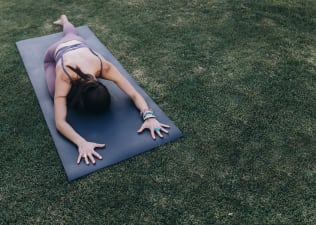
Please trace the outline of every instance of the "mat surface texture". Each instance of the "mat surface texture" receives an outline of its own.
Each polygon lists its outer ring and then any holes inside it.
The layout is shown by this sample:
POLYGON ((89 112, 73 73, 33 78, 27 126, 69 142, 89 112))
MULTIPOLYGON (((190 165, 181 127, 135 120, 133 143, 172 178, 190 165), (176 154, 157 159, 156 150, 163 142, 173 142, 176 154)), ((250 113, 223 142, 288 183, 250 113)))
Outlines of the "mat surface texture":
POLYGON ((148 131, 138 134, 137 131, 142 123, 138 110, 133 103, 116 85, 109 81, 103 81, 107 86, 111 94, 112 100, 111 106, 109 111, 101 115, 84 115, 68 109, 67 120, 79 134, 89 141, 100 143, 106 144, 106 150, 97 150, 102 156, 103 160, 97 160, 95 165, 86 165, 82 162, 78 165, 76 162, 78 155, 77 147, 61 135, 56 129, 54 119, 53 101, 49 95, 47 88, 43 62, 44 53, 48 47, 62 37, 62 33, 58 33, 45 36, 28 39, 17 42, 16 44, 34 89, 57 150, 69 181, 76 179, 100 169, 116 163, 174 140, 182 136, 182 133, 168 117, 132 78, 109 51, 98 39, 87 26, 82 26, 77 28, 79 35, 83 37, 91 48, 100 53, 109 61, 115 65, 119 70, 132 84, 146 100, 149 105, 155 112, 160 122, 171 125, 171 130, 161 140, 158 136, 155 141, 151 139, 150 135, 148 131))

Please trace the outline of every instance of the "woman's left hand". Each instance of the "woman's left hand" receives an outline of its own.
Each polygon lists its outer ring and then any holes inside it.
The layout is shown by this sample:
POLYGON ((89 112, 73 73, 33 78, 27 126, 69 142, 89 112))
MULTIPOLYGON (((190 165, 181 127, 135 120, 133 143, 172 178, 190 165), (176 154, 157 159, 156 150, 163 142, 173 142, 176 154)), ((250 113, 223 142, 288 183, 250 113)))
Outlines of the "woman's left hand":
POLYGON ((167 133, 169 131, 164 128, 170 128, 170 126, 165 124, 163 124, 158 121, 154 118, 150 118, 146 120, 145 120, 140 129, 136 132, 141 133, 146 129, 149 129, 152 137, 155 141, 155 138, 156 140, 155 133, 161 138, 163 138, 162 132, 167 133))

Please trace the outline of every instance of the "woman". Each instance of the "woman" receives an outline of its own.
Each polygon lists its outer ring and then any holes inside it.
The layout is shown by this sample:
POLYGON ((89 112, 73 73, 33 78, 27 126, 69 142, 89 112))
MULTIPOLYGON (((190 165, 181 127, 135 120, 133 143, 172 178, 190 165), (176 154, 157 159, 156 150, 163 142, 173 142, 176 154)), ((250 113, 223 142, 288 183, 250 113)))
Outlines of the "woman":
POLYGON ((74 26, 70 23, 64 14, 53 24, 62 26, 64 35, 61 40, 49 47, 45 55, 44 63, 49 93, 54 98, 54 105, 55 121, 57 130, 72 142, 77 145, 79 154, 77 161, 78 165, 83 157, 87 165, 91 162, 95 165, 95 158, 102 159, 101 155, 95 151, 95 148, 102 148, 106 145, 90 142, 86 140, 76 132, 66 120, 67 110, 67 105, 71 106, 82 111, 98 113, 105 111, 109 107, 110 101, 110 96, 107 89, 97 78, 102 78, 112 81, 133 100, 134 104, 140 111, 144 122, 137 132, 140 133, 145 129, 149 129, 153 139, 155 139, 155 134, 162 138, 162 132, 167 133, 168 126, 157 121, 153 111, 149 109, 147 104, 143 97, 139 94, 124 76, 118 71, 116 67, 106 60, 98 53, 88 47, 82 37, 78 36, 74 26))

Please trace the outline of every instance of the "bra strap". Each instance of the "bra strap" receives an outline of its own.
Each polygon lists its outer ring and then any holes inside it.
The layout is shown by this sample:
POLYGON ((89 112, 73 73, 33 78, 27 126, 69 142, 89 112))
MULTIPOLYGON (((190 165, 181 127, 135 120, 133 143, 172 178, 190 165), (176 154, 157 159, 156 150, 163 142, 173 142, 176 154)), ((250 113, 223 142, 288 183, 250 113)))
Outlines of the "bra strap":
POLYGON ((61 60, 62 68, 64 72, 69 78, 71 81, 72 79, 70 75, 67 71, 64 66, 64 63, 63 56, 61 56, 61 60))
POLYGON ((103 67, 102 61, 99 55, 90 48, 88 49, 96 56, 97 56, 100 61, 100 73, 99 75, 101 78, 103 67))

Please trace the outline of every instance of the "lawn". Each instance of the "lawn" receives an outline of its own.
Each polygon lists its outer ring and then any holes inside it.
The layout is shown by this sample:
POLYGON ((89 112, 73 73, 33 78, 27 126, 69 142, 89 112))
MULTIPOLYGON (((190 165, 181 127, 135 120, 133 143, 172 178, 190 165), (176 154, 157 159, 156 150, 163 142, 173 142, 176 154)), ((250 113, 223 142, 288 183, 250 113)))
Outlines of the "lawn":
POLYGON ((153 1, 145 0, 71 0, 67 1, 47 0, 0 0, 0 77, 0 145, 1 153, 0 174, 0 224, 201 224, 316 224, 316 29, 316 2, 312 0, 168 0, 153 1), (51 24, 60 14, 66 14, 76 26, 87 25, 107 47, 141 86, 182 130, 185 137, 70 183, 68 182, 32 87, 15 45, 16 41, 58 32, 60 28, 51 24))

